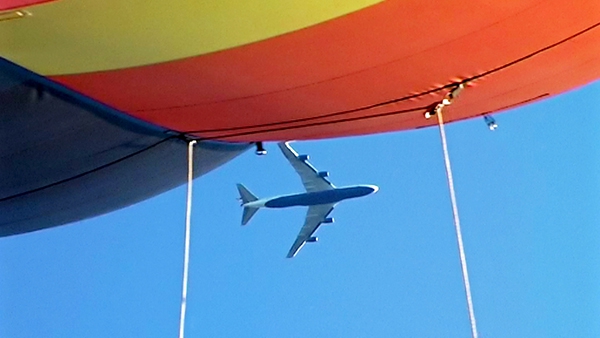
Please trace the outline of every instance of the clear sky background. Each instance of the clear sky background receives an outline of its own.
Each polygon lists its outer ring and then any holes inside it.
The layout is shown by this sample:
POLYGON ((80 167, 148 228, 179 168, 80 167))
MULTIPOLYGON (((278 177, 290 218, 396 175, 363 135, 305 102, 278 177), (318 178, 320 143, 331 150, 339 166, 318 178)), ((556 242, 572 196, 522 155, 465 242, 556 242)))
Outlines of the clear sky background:
MULTIPOLYGON (((240 227, 241 213, 235 183, 241 182, 260 197, 303 191, 300 180, 274 144, 267 144, 269 155, 257 158, 251 151, 194 182, 190 275, 186 337, 469 337, 470 331, 438 128, 379 135, 294 143, 297 152, 309 154, 315 167, 328 171, 335 185, 376 184, 381 188, 377 194, 339 204, 332 215, 337 223, 320 227, 318 244, 307 244, 294 260, 284 258, 303 223, 305 208, 260 210, 247 227, 240 227)), ((481 118, 450 124, 447 131, 480 337, 600 337, 600 318, 600 82, 584 88, 495 116, 500 128, 491 133, 481 118)), ((177 337, 181 289, 185 203, 185 186, 136 205, 96 218, 48 230, 0 239, 0 337, 177 337)))

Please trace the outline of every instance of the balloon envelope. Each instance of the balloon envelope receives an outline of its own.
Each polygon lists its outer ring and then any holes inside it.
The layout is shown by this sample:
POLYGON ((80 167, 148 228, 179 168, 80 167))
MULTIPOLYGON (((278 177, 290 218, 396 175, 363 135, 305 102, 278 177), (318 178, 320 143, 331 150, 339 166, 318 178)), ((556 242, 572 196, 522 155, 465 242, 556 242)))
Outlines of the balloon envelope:
POLYGON ((467 86, 443 116, 451 122, 514 108, 581 86, 600 77, 600 1, 482 1, 467 6, 451 1, 388 1, 352 0, 339 4, 316 1, 219 1, 215 2, 90 0, 86 1, 55 1, 28 8, 31 16, 0 22, 0 29, 11 38, 0 41, 1 56, 13 62, 3 61, 0 68, 0 91, 4 117, 11 120, 10 128, 30 143, 22 145, 3 122, 3 155, 12 160, 1 174, 12 182, 2 188, 1 212, 20 209, 10 204, 18 199, 40 211, 1 221, 12 227, 6 234, 46 227, 105 212, 145 198, 183 182, 184 141, 173 134, 200 137, 211 152, 199 164, 202 174, 248 148, 248 142, 339 137, 413 129, 435 125, 435 119, 424 119, 424 114, 459 83, 467 86), (74 180, 93 175, 87 172, 104 174, 86 185, 85 189, 98 187, 98 197, 74 192, 83 189, 82 184, 66 189, 74 180), (47 202, 51 199, 63 199, 95 207, 85 212, 70 212, 76 203, 66 202, 59 208, 47 202), (150 189, 140 187, 131 177, 147 182, 161 186, 150 189), (113 184, 116 177, 129 177, 125 185, 113 184), (41 221, 34 227, 25 226, 31 217, 41 221), (165 171, 138 174, 156 166, 165 171), (48 214, 63 213, 55 222, 48 214), (136 151, 156 156, 137 157, 136 151), (168 153, 173 159, 161 160, 168 153))

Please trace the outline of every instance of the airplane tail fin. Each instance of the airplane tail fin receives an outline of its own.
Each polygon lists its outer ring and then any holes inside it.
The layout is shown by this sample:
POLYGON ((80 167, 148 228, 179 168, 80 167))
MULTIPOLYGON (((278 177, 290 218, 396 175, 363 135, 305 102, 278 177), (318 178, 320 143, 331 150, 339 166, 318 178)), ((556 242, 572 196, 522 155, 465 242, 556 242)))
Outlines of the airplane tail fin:
MULTIPOLYGON (((240 194, 240 198, 243 205, 247 203, 252 202, 259 199, 246 188, 246 187, 241 184, 237 184, 237 187, 240 194)), ((242 225, 246 225, 253 216, 260 208, 254 207, 244 206, 242 218, 242 225)))

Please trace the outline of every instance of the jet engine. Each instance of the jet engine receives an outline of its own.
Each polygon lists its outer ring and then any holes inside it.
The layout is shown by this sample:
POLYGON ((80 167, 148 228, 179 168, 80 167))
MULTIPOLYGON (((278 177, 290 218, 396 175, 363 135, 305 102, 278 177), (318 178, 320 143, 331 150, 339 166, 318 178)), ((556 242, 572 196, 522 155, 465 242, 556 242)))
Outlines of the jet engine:
POLYGON ((329 173, 326 171, 320 171, 322 172, 318 172, 318 176, 322 178, 325 178, 329 176, 329 173))
POLYGON ((310 238, 306 240, 306 242, 311 243, 318 242, 318 237, 308 237, 310 238))
POLYGON ((302 161, 305 161, 309 160, 309 155, 300 155, 299 154, 298 159, 302 161))
POLYGON ((334 223, 334 218, 326 218, 321 222, 324 223, 334 223))

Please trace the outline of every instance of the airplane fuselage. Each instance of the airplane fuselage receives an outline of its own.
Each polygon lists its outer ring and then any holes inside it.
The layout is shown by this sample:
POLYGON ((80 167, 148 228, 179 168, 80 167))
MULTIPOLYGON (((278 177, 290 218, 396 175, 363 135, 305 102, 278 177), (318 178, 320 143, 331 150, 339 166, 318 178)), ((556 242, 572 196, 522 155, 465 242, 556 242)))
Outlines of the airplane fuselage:
POLYGON ((281 208, 297 206, 306 206, 336 203, 348 199, 360 197, 376 192, 379 188, 371 185, 358 185, 356 186, 342 187, 324 191, 302 193, 280 196, 267 199, 263 199, 248 203, 247 206, 275 208, 281 208))

